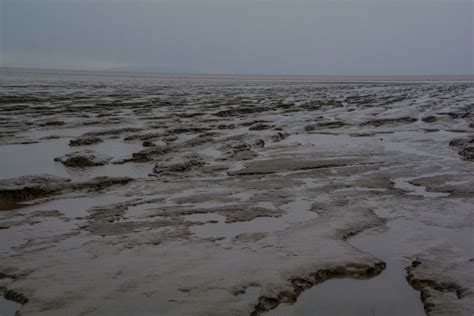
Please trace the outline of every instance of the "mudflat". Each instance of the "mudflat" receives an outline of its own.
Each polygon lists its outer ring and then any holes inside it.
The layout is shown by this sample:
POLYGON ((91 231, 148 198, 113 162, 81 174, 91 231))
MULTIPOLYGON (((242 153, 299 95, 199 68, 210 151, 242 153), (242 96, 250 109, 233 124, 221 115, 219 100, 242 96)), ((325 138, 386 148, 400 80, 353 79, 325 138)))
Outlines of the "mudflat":
POLYGON ((318 80, 310 78, 232 77, 193 76, 185 77, 108 75, 93 73, 36 73, 0 71, 0 294, 0 313, 26 315, 253 315, 265 314, 294 315, 371 315, 472 315, 474 311, 474 233, 473 216, 474 194, 474 82, 460 79, 432 80, 425 78, 318 80), (339 301, 355 292, 354 301, 339 301))

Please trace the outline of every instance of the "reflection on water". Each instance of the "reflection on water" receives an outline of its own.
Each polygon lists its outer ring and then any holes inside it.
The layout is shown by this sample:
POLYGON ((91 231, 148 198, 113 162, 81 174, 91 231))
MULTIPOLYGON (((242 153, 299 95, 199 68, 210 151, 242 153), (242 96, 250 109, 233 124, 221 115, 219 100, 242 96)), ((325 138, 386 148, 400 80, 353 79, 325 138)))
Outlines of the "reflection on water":
POLYGON ((0 211, 4 211, 17 209, 22 207, 26 206, 25 204, 15 203, 17 202, 5 201, 0 201, 0 211))
POLYGON ((257 301, 258 298, 261 291, 261 288, 256 286, 251 286, 247 288, 246 288, 244 293, 242 294, 240 294, 243 300, 246 301, 257 301))
POLYGON ((408 182, 417 178, 415 177, 411 177, 413 178, 398 178, 393 180, 395 189, 396 188, 401 189, 408 192, 407 194, 413 195, 417 195, 422 196, 426 198, 432 198, 449 196, 451 194, 444 192, 431 192, 427 191, 425 187, 423 186, 416 185, 416 186, 408 182))
POLYGON ((4 298, 3 295, 0 295, 0 316, 14 316, 16 312, 20 309, 22 305, 4 298))
POLYGON ((107 308, 103 310, 101 307, 94 311, 94 315, 181 315, 175 311, 180 308, 180 301, 188 294, 178 291, 173 291, 171 290, 166 293, 160 292, 159 295, 152 293, 144 293, 140 295, 133 294, 129 295, 121 295, 120 300, 112 296, 105 299, 103 305, 107 308))
POLYGON ((400 238, 404 233, 403 224, 397 221, 387 223, 388 229, 382 232, 371 231, 357 235, 348 241, 352 245, 383 260, 387 265, 386 269, 379 275, 367 280, 341 279, 329 280, 303 292, 294 305, 283 304, 267 314, 272 315, 345 315, 349 316, 358 315, 362 316, 373 315, 403 316, 408 315, 425 315, 423 307, 417 291, 410 287, 405 278, 405 267, 409 265, 409 261, 403 257, 400 251, 400 238))
POLYGON ((4 145, 0 146, 0 165, 2 166, 0 169, 0 179, 11 178, 28 175, 44 174, 45 173, 60 176, 67 176, 67 173, 61 164, 54 162, 54 158, 62 155, 70 151, 67 140, 63 139, 59 139, 55 140, 51 140, 39 143, 24 145, 4 145))
MULTIPOLYGON (((0 230, 0 252, 8 250, 21 245, 29 239, 37 240, 46 239, 69 232, 76 228, 82 222, 77 218, 83 218, 89 215, 88 210, 94 207, 98 207, 123 202, 130 198, 122 196, 110 194, 106 194, 98 196, 88 197, 66 198, 48 201, 44 203, 26 206, 15 211, 17 218, 26 218, 36 211, 53 210, 58 210, 61 215, 53 217, 44 217, 39 220, 37 218, 33 220, 34 224, 31 224, 23 219, 24 223, 22 225, 14 226, 4 230, 0 230)), ((6 215, 7 211, 2 213, 6 215)), ((16 222, 16 219, 11 220, 16 222)))
POLYGON ((127 142, 117 139, 104 140, 104 142, 90 146, 72 147, 68 145, 70 139, 54 139, 39 143, 24 145, 0 145, 0 179, 12 178, 21 176, 43 174, 49 174, 57 176, 66 177, 76 180, 82 180, 93 177, 100 176, 123 176, 134 177, 145 176, 151 173, 153 166, 150 164, 123 164, 119 165, 113 164, 89 168, 72 168, 66 167, 59 162, 54 161, 55 158, 71 152, 86 149, 90 149, 95 151, 99 154, 110 155, 116 160, 130 157, 135 152, 139 151, 143 148, 140 144, 127 142))
POLYGON ((225 217, 221 215, 209 213, 205 214, 196 214, 185 216, 185 219, 189 221, 215 221, 201 225, 196 225, 191 227, 191 232, 196 235, 203 238, 216 237, 222 237, 231 238, 243 233, 247 233, 270 232, 283 230, 287 228, 292 224, 308 221, 317 218, 317 213, 308 210, 312 204, 305 200, 298 200, 282 206, 286 213, 279 217, 259 217, 249 221, 230 223, 225 223, 225 217))

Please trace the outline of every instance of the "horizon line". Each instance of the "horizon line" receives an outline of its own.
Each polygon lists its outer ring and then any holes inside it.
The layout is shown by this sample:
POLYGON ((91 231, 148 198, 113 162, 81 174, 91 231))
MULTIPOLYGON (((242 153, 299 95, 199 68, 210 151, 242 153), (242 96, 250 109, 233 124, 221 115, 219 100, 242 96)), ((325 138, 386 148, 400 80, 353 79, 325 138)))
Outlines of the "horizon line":
POLYGON ((455 80, 463 80, 474 81, 474 74, 440 74, 392 75, 388 74, 382 75, 364 74, 366 75, 344 75, 290 74, 261 74, 253 73, 249 74, 243 73, 213 73, 193 72, 189 73, 181 72, 167 72, 136 70, 98 69, 91 70, 91 69, 52 68, 32 67, 21 67, 1 66, 0 71, 20 71, 36 73, 53 74, 73 74, 73 73, 85 75, 88 73, 104 74, 113 76, 126 75, 131 75, 131 77, 160 77, 183 78, 204 77, 208 79, 215 77, 222 79, 226 77, 230 79, 237 77, 272 78, 289 79, 293 78, 310 79, 321 79, 328 78, 350 79, 363 78, 384 80, 382 79, 401 80, 410 80, 421 81, 425 80, 432 81, 455 80))

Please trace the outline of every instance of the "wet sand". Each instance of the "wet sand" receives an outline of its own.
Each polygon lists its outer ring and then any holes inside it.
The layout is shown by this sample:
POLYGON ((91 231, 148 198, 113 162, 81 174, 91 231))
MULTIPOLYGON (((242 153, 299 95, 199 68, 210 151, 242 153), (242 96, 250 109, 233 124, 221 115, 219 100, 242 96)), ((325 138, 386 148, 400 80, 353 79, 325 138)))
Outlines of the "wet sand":
POLYGON ((0 72, 0 253, 0 314, 30 315, 102 314, 219 315, 336 315, 471 315, 474 310, 474 240, 472 207, 474 200, 474 125, 472 107, 474 84, 464 78, 440 80, 420 78, 325 80, 318 78, 136 76, 90 73, 10 72, 0 72))

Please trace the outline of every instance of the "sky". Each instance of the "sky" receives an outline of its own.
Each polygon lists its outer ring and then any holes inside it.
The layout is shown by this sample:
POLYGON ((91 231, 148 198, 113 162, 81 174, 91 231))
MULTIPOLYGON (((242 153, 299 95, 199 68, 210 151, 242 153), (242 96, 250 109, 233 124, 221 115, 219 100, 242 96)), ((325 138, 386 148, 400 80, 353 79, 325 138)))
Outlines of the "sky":
POLYGON ((0 66, 13 67, 91 70, 143 71, 169 73, 255 74, 322 75, 473 75, 474 0, 254 0, 5 0, 0 0, 0 66))

